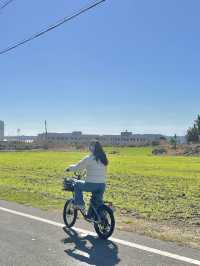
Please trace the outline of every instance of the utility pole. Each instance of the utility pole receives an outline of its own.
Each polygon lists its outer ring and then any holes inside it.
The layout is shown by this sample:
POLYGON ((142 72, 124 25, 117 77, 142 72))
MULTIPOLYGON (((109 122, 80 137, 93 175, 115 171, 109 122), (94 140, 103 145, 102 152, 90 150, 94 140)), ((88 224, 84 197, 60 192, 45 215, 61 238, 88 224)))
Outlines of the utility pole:
POLYGON ((47 123, 46 119, 44 124, 45 128, 45 139, 44 144, 45 142, 44 148, 47 149, 48 149, 48 132, 47 127, 47 123))
POLYGON ((47 133, 48 135, 47 126, 47 121, 45 119, 45 137, 47 140, 47 133))

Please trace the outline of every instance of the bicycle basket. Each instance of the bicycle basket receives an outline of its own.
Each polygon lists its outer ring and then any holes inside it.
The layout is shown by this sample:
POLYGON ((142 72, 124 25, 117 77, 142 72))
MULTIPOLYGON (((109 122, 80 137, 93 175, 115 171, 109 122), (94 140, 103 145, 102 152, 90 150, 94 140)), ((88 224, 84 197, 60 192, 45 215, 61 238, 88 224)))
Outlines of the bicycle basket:
POLYGON ((65 191, 69 191, 73 192, 74 190, 74 181, 70 179, 66 179, 66 177, 63 182, 63 188, 65 191))

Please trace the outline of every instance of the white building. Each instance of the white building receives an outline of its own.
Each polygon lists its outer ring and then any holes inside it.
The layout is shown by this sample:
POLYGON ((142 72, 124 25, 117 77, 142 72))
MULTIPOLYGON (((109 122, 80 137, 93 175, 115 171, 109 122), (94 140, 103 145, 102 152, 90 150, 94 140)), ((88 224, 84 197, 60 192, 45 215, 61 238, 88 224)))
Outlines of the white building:
POLYGON ((163 135, 155 134, 143 134, 145 135, 138 134, 134 134, 131 132, 126 131, 121 133, 120 135, 93 135, 83 134, 79 131, 74 131, 76 132, 68 133, 49 133, 46 135, 45 133, 41 134, 38 135, 38 140, 41 141, 47 140, 54 143, 78 144, 88 144, 91 140, 96 139, 100 141, 103 145, 108 146, 140 146, 151 145, 154 141, 159 141, 162 136, 163 135))
POLYGON ((36 136, 28 136, 22 135, 20 136, 5 136, 4 139, 5 141, 12 142, 19 142, 30 143, 34 142, 37 138, 36 136))
POLYGON ((44 134, 46 133, 40 134, 39 134, 37 139, 42 141, 47 140, 54 143, 59 143, 76 144, 87 144, 93 139, 98 139, 99 137, 99 135, 90 135, 82 134, 82 132, 78 131, 74 131, 76 132, 68 133, 52 133, 44 134))
POLYGON ((0 119, 0 141, 4 140, 4 121, 1 121, 0 119))

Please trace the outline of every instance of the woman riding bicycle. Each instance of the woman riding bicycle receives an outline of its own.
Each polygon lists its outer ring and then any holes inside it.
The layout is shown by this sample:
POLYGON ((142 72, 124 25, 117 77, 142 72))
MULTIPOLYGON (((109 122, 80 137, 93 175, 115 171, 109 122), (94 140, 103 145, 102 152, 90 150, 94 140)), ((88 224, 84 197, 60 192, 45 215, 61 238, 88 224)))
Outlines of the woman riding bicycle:
MULTIPOLYGON (((81 180, 77 180, 74 188, 75 196, 75 200, 74 205, 76 209, 81 209, 83 210, 85 206, 83 198, 83 191, 88 192, 92 192, 91 202, 96 209, 103 203, 103 195, 105 190, 106 174, 107 169, 108 161, 107 157, 100 143, 95 140, 90 143, 89 148, 91 154, 87 156, 75 165, 70 165, 65 171, 74 171, 86 169, 86 173, 87 173, 85 181, 81 180)), ((88 212, 89 219, 92 215, 92 209, 90 208, 91 211, 88 212)))

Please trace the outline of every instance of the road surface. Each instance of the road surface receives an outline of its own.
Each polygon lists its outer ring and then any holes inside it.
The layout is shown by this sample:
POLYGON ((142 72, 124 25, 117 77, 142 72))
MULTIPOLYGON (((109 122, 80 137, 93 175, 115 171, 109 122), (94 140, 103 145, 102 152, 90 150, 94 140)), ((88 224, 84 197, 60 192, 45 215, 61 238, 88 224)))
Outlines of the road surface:
POLYGON ((104 241, 97 238, 91 225, 82 220, 78 220, 75 229, 69 230, 64 229, 61 213, 55 212, 44 212, 34 208, 0 200, 0 266, 74 266, 81 265, 112 266, 116 265, 123 266, 175 266, 200 265, 200 251, 194 249, 181 247, 173 243, 156 240, 135 234, 126 232, 116 232, 110 240, 104 241))

